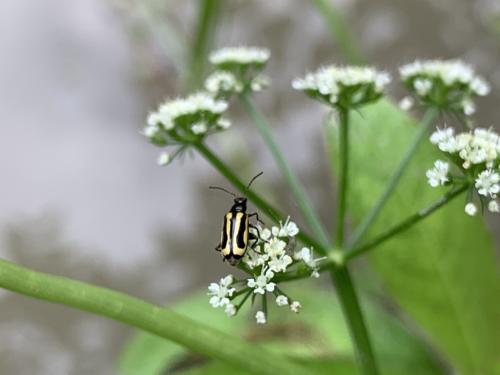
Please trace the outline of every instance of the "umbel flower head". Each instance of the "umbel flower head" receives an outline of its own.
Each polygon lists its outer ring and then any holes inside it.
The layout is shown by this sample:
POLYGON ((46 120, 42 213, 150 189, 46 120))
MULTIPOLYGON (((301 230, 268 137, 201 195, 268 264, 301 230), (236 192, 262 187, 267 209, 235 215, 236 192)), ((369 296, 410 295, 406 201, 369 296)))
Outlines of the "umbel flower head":
POLYGON ((216 99, 210 94, 203 92, 199 92, 183 98, 178 98, 173 100, 169 100, 160 105, 157 111, 150 113, 147 120, 147 124, 142 133, 148 138, 150 142, 158 146, 169 146, 174 145, 180 147, 172 156, 167 153, 162 153, 157 161, 161 165, 166 165, 181 151, 185 149, 189 144, 200 140, 209 134, 226 129, 230 126, 230 122, 221 116, 228 107, 227 102, 221 99, 216 99))
POLYGON ((474 97, 487 95, 490 90, 488 83, 481 77, 475 73, 473 68, 469 65, 459 60, 418 60, 414 62, 400 67, 400 75, 402 80, 409 90, 422 102, 442 109, 449 110, 469 115, 475 113, 475 105, 473 101, 474 97))
POLYGON ((235 316, 249 298, 254 305, 257 296, 262 301, 261 307, 255 316, 257 324, 265 324, 267 320, 267 301, 269 294, 278 307, 288 307, 290 311, 298 313, 301 307, 299 302, 293 300, 280 289, 279 284, 280 276, 284 276, 288 272, 292 272, 298 267, 303 267, 310 270, 312 277, 319 277, 319 264, 324 258, 313 258, 312 250, 304 248, 294 254, 290 253, 295 245, 295 236, 300 232, 296 224, 288 219, 285 222, 271 228, 260 228, 252 233, 260 236, 254 246, 249 246, 240 266, 247 274, 246 278, 237 280, 231 275, 222 278, 219 283, 210 283, 209 288, 210 303, 214 308, 223 307, 228 316, 235 316))
POLYGON ((448 158, 448 162, 437 160, 433 168, 426 172, 429 184, 433 187, 467 181, 471 186, 471 192, 476 194, 469 194, 470 199, 465 208, 465 212, 473 217, 478 211, 472 200, 476 196, 482 206, 486 206, 490 212, 499 212, 497 197, 500 192, 500 137, 492 130, 477 128, 469 132, 464 132, 456 134, 453 128, 443 128, 435 131, 430 138, 431 143, 435 144, 444 155, 448 158), (455 167, 452 172, 450 164, 455 167))
POLYGON ((376 101, 383 95, 383 91, 385 87, 390 81, 390 76, 387 72, 378 71, 372 67, 359 67, 353 66, 341 67, 333 65, 319 68, 316 72, 309 73, 303 78, 296 79, 291 83, 294 89, 303 91, 313 98, 321 101, 331 106, 352 109, 376 101))
POLYGON ((238 46, 240 47, 226 47, 212 52, 209 57, 210 63, 214 65, 217 70, 208 77, 205 82, 205 89, 217 97, 227 97, 233 94, 245 91, 260 91, 269 84, 269 79, 261 74, 260 74, 270 57, 270 51, 266 48, 238 46))

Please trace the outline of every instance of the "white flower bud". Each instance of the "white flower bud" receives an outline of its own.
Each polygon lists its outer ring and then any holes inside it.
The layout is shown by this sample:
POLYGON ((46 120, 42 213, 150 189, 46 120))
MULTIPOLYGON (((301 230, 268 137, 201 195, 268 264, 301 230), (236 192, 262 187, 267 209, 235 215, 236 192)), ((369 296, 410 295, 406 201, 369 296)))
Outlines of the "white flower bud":
POLYGON ((266 324, 266 317, 263 311, 258 311, 255 316, 257 324, 266 324))
POLYGON ((493 213, 497 213, 500 212, 500 208, 498 202, 495 200, 493 200, 488 203, 488 210, 493 213))
POLYGON ((471 202, 470 202, 466 204, 465 209, 465 213, 470 216, 475 216, 477 212, 477 207, 471 202))
POLYGON ((166 152, 163 152, 158 156, 157 163, 160 166, 165 166, 169 164, 171 160, 170 155, 170 154, 166 152))
POLYGON ((285 306, 288 305, 288 298, 284 295, 279 295, 276 299, 276 304, 281 307, 281 306, 285 306))
POLYGON ((299 301, 293 301, 290 306, 291 311, 295 313, 298 313, 302 307, 299 301))

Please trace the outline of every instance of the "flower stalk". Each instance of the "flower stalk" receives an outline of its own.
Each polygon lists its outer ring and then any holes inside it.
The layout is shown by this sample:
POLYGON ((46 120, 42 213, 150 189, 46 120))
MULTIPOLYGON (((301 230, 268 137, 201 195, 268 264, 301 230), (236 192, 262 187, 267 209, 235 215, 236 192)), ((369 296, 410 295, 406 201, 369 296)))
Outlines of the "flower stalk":
POLYGON ((306 194, 299 181, 287 162, 277 144, 271 132, 269 125, 257 108, 255 106, 252 100, 247 93, 242 93, 239 97, 247 113, 249 114, 261 135, 274 158, 281 172, 291 189, 293 196, 296 201, 301 212, 314 236, 321 242, 323 246, 328 247, 329 243, 328 237, 322 225, 316 215, 306 194))
POLYGON ((346 266, 338 267, 333 266, 331 270, 331 277, 336 289, 342 310, 347 323, 353 344, 355 353, 360 370, 362 375, 375 375, 379 374, 375 358, 361 309, 351 277, 346 266))
POLYGON ((349 131, 348 127, 349 117, 349 110, 341 107, 338 109, 339 117, 339 157, 340 161, 339 178, 339 183, 337 189, 337 205, 336 224, 335 229, 336 233, 335 240, 336 247, 341 248, 344 243, 345 221, 345 217, 347 205, 347 197, 349 158, 349 131))
POLYGON ((406 230, 407 230, 442 207, 461 194, 469 189, 469 185, 465 184, 450 191, 431 205, 408 217, 408 218, 388 229, 371 240, 362 245, 352 248, 345 253, 345 260, 347 261, 377 247, 384 242, 406 230))

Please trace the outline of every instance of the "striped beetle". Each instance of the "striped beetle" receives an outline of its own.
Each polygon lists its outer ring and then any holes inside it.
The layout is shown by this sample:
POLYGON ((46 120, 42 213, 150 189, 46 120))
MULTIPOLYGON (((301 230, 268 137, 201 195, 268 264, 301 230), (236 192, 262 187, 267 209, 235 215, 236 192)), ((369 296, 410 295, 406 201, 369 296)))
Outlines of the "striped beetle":
MULTIPOLYGON (((221 235, 221 241, 214 250, 221 252, 224 261, 227 260, 232 266, 237 265, 247 250, 249 240, 255 241, 250 245, 252 249, 260 237, 259 229, 254 225, 250 223, 249 218, 254 217, 259 222, 263 224, 259 217, 257 212, 246 214, 247 206, 247 198, 243 196, 239 196, 221 187, 215 186, 210 186, 209 189, 215 189, 223 191, 233 196, 234 200, 231 209, 225 214, 223 224, 221 235), (253 233, 249 232, 250 227, 257 232, 257 236, 253 233)), ((246 188, 247 191, 252 183, 264 173, 262 171, 252 178, 246 188)))

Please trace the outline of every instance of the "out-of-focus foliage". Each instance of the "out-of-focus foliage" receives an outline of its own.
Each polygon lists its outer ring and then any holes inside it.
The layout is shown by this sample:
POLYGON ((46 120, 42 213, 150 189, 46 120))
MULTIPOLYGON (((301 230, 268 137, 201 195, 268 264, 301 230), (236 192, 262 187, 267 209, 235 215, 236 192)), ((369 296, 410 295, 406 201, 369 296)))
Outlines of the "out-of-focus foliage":
MULTIPOLYGON (((356 374, 350 341, 339 306, 327 291, 321 291, 311 288, 298 288, 292 292, 305 306, 299 315, 283 314, 274 304, 270 311, 269 324, 263 327, 256 326, 252 314, 243 314, 235 318, 227 318, 222 311, 210 308, 206 295, 196 295, 176 306, 176 310, 204 323, 277 351, 282 352, 316 370, 324 369, 320 374, 335 370, 342 374, 356 374)), ((431 355, 418 340, 414 333, 410 332, 399 322, 367 302, 366 307, 369 327, 374 339, 374 344, 384 374, 394 374, 409 373, 423 375, 435 375, 443 373, 431 355)), ((222 364, 210 362, 187 352, 177 345, 145 333, 138 333, 126 346, 120 361, 120 372, 125 375, 152 375, 164 373, 165 369, 188 369, 187 374, 244 374, 222 364), (204 366, 198 369, 191 368, 204 366)))
MULTIPOLYGON (((500 327, 499 282, 491 239, 481 218, 470 218, 463 213, 464 202, 459 198, 447 207, 406 232, 392 239, 375 250, 370 258, 388 290, 403 309, 422 326, 432 341, 452 364, 464 374, 500 374, 498 351, 500 347, 500 327)), ((387 101, 359 111, 359 115, 354 115, 351 128, 352 172, 350 179, 350 208, 354 222, 359 222, 365 213, 372 207, 398 162, 415 131, 415 122, 387 101)), ((439 155, 429 142, 424 142, 402 180, 395 194, 390 200, 367 237, 377 233, 430 203, 444 192, 427 187, 424 172, 439 155)), ((329 147, 334 150, 336 143, 336 131, 332 128, 327 128, 329 147)))

